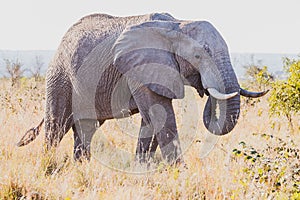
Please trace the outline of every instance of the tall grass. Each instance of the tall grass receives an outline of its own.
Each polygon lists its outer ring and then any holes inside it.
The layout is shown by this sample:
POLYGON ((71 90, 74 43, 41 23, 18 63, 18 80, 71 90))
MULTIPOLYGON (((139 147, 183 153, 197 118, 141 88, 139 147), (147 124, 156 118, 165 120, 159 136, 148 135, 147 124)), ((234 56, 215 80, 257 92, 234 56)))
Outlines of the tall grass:
MULTIPOLYGON (((299 151, 300 137, 297 132, 292 134, 288 129, 287 121, 283 118, 269 119, 268 112, 267 97, 263 97, 261 101, 252 106, 243 103, 241 116, 237 125, 231 133, 220 138, 208 156, 200 159, 199 152, 205 140, 206 130, 201 122, 203 106, 206 99, 196 98, 193 90, 188 89, 186 99, 175 101, 178 126, 183 148, 185 149, 184 158, 187 168, 179 167, 172 167, 162 164, 157 164, 159 170, 139 174, 127 173, 104 166, 98 156, 93 156, 90 162, 74 162, 72 158, 73 142, 72 130, 66 135, 59 146, 55 151, 45 153, 43 133, 34 141, 25 147, 19 148, 14 145, 27 130, 37 124, 44 115, 44 83, 28 79, 21 79, 20 87, 12 87, 8 80, 0 79, 0 94, 0 199, 122 199, 274 199, 300 199, 300 180, 299 151), (193 114, 189 106, 196 100, 198 107, 193 114)), ((137 135, 141 116, 137 114, 129 118, 118 120, 107 121, 96 133, 95 138, 104 136, 109 143, 134 155, 137 139, 129 134, 137 135)), ((121 157, 110 157, 110 166, 115 166, 119 163, 125 164, 121 157)), ((128 165, 132 165, 133 158, 129 157, 128 165)), ((161 160, 158 151, 157 160, 161 160)), ((96 141, 94 145, 102 145, 96 141)), ((296 124, 298 131, 300 124, 296 124)), ((299 121, 299 116, 294 121, 299 121)))

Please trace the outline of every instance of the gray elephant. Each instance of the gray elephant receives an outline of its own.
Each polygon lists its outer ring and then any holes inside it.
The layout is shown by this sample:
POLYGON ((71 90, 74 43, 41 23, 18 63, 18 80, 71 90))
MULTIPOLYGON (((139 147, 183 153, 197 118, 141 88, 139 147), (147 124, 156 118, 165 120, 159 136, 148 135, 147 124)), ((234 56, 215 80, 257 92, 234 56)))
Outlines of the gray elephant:
POLYGON ((97 14, 86 16, 71 27, 65 35, 47 71, 46 84, 46 108, 45 117, 38 126, 27 131, 17 146, 23 146, 34 140, 39 133, 43 122, 45 122, 46 143, 48 148, 56 146, 72 126, 74 134, 74 156, 76 160, 84 156, 89 159, 91 141, 96 128, 100 126, 108 119, 124 117, 140 112, 142 119, 136 153, 136 157, 141 161, 147 160, 159 146, 163 157, 167 162, 172 163, 181 159, 181 151, 172 103, 172 99, 180 99, 184 97, 184 85, 189 85, 195 88, 202 98, 205 94, 209 96, 204 110, 203 119, 206 128, 213 134, 222 135, 229 133, 237 123, 240 111, 240 95, 251 97, 262 97, 266 92, 255 93, 241 89, 231 64, 226 43, 218 32, 210 23, 203 21, 186 21, 178 20, 167 14, 154 13, 146 15, 126 17, 115 17, 103 14, 97 14))

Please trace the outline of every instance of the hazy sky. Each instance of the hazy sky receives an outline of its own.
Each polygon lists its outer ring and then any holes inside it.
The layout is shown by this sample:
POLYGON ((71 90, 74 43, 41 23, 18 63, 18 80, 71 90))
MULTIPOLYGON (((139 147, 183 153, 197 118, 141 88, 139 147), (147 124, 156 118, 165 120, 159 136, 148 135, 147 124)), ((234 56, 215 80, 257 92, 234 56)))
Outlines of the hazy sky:
POLYGON ((62 37, 69 27, 83 16, 93 13, 105 13, 118 16, 135 15, 156 12, 168 12, 177 18, 183 19, 202 20, 208 20, 219 30, 227 42, 231 52, 247 53, 289 53, 300 54, 300 0, 193 0, 47 0, 0 0, 0 49, 19 50, 44 50, 48 49, 53 50, 57 48, 62 37))

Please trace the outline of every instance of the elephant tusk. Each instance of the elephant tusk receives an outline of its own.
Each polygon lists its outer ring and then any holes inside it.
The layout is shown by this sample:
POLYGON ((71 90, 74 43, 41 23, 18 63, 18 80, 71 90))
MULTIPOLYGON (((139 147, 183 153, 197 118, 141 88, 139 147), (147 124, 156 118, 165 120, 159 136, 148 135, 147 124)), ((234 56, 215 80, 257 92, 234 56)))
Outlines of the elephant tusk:
POLYGON ((251 92, 244 89, 240 88, 240 95, 247 97, 257 98, 263 96, 267 93, 268 93, 269 90, 268 90, 261 92, 251 92))
POLYGON ((211 96, 215 98, 216 99, 220 100, 224 100, 229 99, 237 95, 238 93, 239 92, 234 92, 229 94, 225 94, 221 93, 217 90, 214 88, 208 88, 207 90, 211 96))

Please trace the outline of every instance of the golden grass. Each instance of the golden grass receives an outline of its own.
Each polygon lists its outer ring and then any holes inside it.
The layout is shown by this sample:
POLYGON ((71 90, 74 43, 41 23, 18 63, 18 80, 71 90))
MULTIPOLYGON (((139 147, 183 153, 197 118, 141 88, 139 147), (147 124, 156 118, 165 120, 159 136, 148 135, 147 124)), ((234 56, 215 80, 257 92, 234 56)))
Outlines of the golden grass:
MULTIPOLYGON (((73 141, 72 130, 67 134, 55 152, 43 152, 44 137, 43 132, 35 141, 24 147, 20 148, 16 147, 16 143, 28 129, 36 125, 43 116, 45 99, 44 98, 44 83, 31 80, 23 79, 18 88, 12 88, 7 80, 1 79, 0 91, 0 199, 18 199, 22 198, 35 199, 266 199, 270 198, 287 199, 300 199, 300 165, 298 173, 290 170, 297 170, 297 156, 281 155, 273 149, 284 145, 275 137, 287 142, 286 147, 297 151, 297 144, 300 144, 299 127, 299 117, 295 118, 295 130, 293 134, 288 130, 287 121, 283 118, 269 118, 268 113, 267 97, 262 98, 260 102, 253 106, 242 105, 242 112, 238 123, 233 132, 218 139, 217 143, 209 155, 201 159, 199 157, 200 150, 204 143, 207 132, 202 123, 202 111, 206 99, 201 99, 195 95, 194 90, 188 89, 185 100, 176 100, 174 104, 176 108, 178 127, 183 149, 185 149, 184 158, 188 168, 178 167, 172 167, 162 164, 153 164, 154 168, 159 170, 140 174, 128 173, 137 170, 147 170, 143 165, 140 169, 133 168, 133 160, 140 120, 140 116, 138 114, 126 119, 108 121, 96 132, 94 146, 95 151, 100 146, 100 151, 95 152, 90 162, 77 163, 72 160, 73 141), (258 157, 254 163, 244 155, 251 148, 264 155, 263 159, 258 157), (125 150, 126 158, 114 153, 113 150, 125 150), (266 156, 271 159, 269 168, 263 168, 266 156), (275 165, 276 158, 282 161, 278 171, 275 165), (288 186, 288 182, 292 182, 295 186, 288 186), (237 154, 234 149, 242 152, 237 154), (297 178, 292 180, 291 175, 297 178), (105 138, 108 142, 103 144, 105 138), (103 162, 109 166, 104 166, 103 162), (115 170, 110 167, 120 169, 115 170)), ((159 161, 159 150, 156 157, 159 161)))

